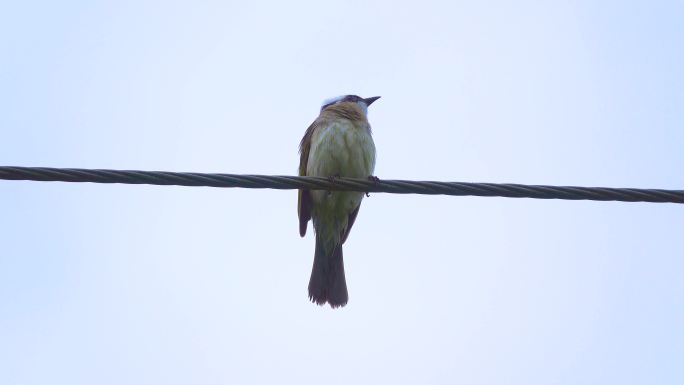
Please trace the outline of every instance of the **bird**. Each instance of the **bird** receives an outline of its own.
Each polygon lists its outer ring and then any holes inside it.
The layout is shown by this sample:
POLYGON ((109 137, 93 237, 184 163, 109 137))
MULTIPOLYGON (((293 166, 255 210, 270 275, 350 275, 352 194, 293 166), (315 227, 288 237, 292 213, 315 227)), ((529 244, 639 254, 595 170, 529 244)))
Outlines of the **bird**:
MULTIPOLYGON (((377 182, 378 178, 373 175, 376 158, 376 150, 367 116, 369 106, 381 97, 362 98, 356 95, 344 95, 325 100, 321 107, 320 114, 307 129, 300 143, 299 149, 300 155, 299 176, 327 177, 332 181, 339 177, 366 178, 377 182)), ((345 306, 349 300, 345 277, 342 248, 357 217, 364 193, 351 191, 334 191, 299 189, 298 196, 298 212, 300 237, 304 237, 307 231, 308 221, 312 220, 315 236, 315 254, 308 289, 309 299, 319 305, 329 304, 333 308, 345 306)))

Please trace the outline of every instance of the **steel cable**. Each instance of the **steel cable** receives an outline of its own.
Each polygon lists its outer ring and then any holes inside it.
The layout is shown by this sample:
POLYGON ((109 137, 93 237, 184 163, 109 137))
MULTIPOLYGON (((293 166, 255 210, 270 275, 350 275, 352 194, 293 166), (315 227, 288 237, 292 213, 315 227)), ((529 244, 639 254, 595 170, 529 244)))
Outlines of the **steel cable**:
POLYGON ((636 202, 673 203, 684 203, 684 190, 589 187, 531 185, 513 184, 453 182, 392 180, 373 181, 364 179, 258 175, 244 175, 232 174, 122 170, 0 166, 0 179, 14 180, 108 183, 215 187, 231 188, 308 189, 356 191, 371 193, 418 194, 439 195, 523 198, 636 202))

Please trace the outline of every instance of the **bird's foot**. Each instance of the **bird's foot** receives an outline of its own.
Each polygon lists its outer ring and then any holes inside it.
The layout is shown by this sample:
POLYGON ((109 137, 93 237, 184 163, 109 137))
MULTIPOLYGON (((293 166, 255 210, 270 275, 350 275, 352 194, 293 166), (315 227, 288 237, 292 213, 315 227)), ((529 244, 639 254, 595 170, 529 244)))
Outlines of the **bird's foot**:
MULTIPOLYGON (((336 175, 331 175, 327 177, 328 181, 333 184, 337 182, 340 178, 340 175, 338 174, 334 174, 336 175)), ((328 190, 327 194, 328 196, 332 195, 332 191, 330 190, 328 190)))
MULTIPOLYGON (((380 181, 380 179, 376 176, 371 175, 367 177, 367 179, 377 185, 380 181)), ((365 193, 366 197, 368 197, 370 196, 369 192, 367 192, 365 193)))

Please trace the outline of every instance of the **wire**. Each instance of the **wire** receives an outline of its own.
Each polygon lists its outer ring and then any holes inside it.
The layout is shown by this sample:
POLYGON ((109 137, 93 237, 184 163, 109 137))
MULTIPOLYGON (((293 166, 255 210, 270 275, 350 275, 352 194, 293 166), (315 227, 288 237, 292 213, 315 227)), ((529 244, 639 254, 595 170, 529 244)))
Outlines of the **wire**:
POLYGON ((454 182, 387 180, 374 181, 365 179, 253 175, 151 171, 27 167, 0 166, 0 179, 15 180, 109 183, 162 185, 254 188, 331 190, 354 191, 380 193, 442 195, 574 200, 671 203, 684 203, 684 190, 586 187, 454 182))

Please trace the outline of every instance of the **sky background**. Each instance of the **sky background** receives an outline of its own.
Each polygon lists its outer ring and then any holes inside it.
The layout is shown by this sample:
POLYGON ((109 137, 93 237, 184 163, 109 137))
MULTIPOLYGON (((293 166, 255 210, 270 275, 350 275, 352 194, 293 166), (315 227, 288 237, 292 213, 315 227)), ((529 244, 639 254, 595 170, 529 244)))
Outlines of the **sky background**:
MULTIPOLYGON (((314 249, 314 237, 299 238, 295 191, 0 181, 0 384, 230 384, 287 383, 307 384, 378 383, 413 384, 684 384, 684 205, 376 194, 366 199, 344 250, 350 303, 342 310, 310 304, 307 289, 314 249)), ((369 109, 378 153, 376 175, 385 179, 403 179, 682 189, 684 156, 684 4, 680 1, 476 1, 144 2, 4 1, 0 7, 0 165, 274 174, 296 174, 299 141, 325 98, 346 93, 383 97, 369 109)))

